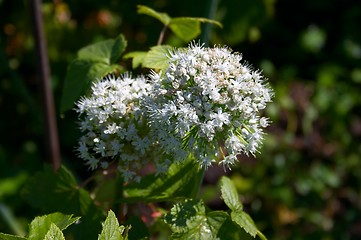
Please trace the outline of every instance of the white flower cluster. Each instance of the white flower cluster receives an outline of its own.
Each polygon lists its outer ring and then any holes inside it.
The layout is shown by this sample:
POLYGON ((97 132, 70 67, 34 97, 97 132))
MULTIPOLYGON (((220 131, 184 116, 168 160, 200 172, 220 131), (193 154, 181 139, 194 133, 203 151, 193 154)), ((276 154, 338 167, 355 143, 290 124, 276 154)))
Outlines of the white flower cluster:
POLYGON ((169 65, 164 73, 154 73, 150 76, 153 81, 153 91, 147 102, 147 107, 151 122, 151 127, 163 149, 177 160, 182 160, 190 153, 199 161, 202 167, 209 167, 213 162, 218 161, 228 168, 237 161, 237 155, 242 153, 249 154, 254 154, 262 142, 263 130, 268 124, 268 119, 260 116, 260 111, 265 108, 267 103, 270 102, 273 94, 270 88, 259 71, 254 71, 247 65, 241 63, 242 56, 225 47, 206 48, 196 44, 191 44, 187 49, 175 50, 170 55, 169 65))
POLYGON ((157 168, 157 173, 165 172, 171 163, 184 161, 190 154, 199 161, 200 166, 207 168, 214 162, 218 162, 229 169, 237 160, 237 156, 242 153, 249 154, 255 154, 262 142, 263 130, 269 123, 268 119, 260 116, 262 111, 271 100, 273 93, 260 72, 252 70, 247 64, 243 64, 241 54, 233 53, 229 48, 223 47, 207 48, 197 44, 191 44, 188 48, 175 50, 170 53, 168 67, 161 73, 152 72, 147 80, 143 77, 132 78, 128 75, 124 75, 118 78, 109 75, 92 86, 90 97, 81 99, 77 104, 77 111, 81 117, 80 127, 84 134, 80 139, 77 151, 81 157, 92 170, 98 167, 107 168, 110 161, 118 161, 119 169, 126 181, 139 178, 136 173, 144 164, 151 161, 157 168))
POLYGON ((106 76, 102 81, 94 83, 91 89, 91 96, 87 98, 83 98, 77 102, 77 111, 81 117, 80 128, 84 134, 80 139, 77 151, 81 157, 91 169, 95 169, 99 167, 107 168, 110 162, 118 159, 120 163, 118 168, 126 181, 133 179, 140 180, 135 171, 138 169, 146 162, 151 145, 151 142, 148 136, 149 132, 140 103, 140 99, 150 90, 151 85, 147 83, 144 77, 138 77, 134 79, 129 75, 126 74, 118 78, 111 75, 106 76))

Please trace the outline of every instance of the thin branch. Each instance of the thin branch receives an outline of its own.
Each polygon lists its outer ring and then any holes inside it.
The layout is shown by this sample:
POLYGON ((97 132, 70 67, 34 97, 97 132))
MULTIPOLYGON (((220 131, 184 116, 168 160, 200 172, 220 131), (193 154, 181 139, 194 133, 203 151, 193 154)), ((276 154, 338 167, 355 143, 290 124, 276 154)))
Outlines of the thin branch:
POLYGON ((43 99, 45 111, 44 115, 46 126, 46 133, 47 153, 47 157, 52 163, 54 171, 55 173, 59 169, 61 162, 60 152, 59 147, 57 127, 53 96, 51 89, 50 78, 50 70, 47 51, 46 41, 44 31, 43 21, 41 11, 41 0, 31 0, 32 8, 32 12, 34 24, 34 32, 36 47, 38 58, 38 72, 40 79, 42 90, 43 99))
POLYGON ((158 40, 157 45, 161 45, 163 41, 165 33, 168 27, 168 25, 165 25, 162 30, 161 32, 158 40))

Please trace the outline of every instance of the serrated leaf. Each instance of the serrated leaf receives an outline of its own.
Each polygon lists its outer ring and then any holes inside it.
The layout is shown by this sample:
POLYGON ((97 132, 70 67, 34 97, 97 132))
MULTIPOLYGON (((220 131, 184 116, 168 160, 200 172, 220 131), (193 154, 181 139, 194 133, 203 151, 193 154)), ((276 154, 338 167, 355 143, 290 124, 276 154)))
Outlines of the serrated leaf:
POLYGON ((109 210, 108 215, 103 225, 103 228, 101 233, 98 238, 98 240, 122 240, 124 239, 122 235, 123 232, 125 228, 124 226, 119 226, 118 220, 117 219, 113 211, 111 210, 109 210))
POLYGON ((165 45, 158 45, 160 46, 155 46, 151 47, 150 51, 148 51, 143 60, 143 62, 142 66, 147 68, 158 69, 163 69, 167 67, 168 66, 169 58, 169 53, 172 48, 171 46, 165 45))
POLYGON ((222 211, 213 211, 208 213, 207 214, 207 220, 213 233, 218 233, 223 224, 229 216, 226 212, 222 211))
POLYGON ((233 211, 241 211, 243 208, 243 206, 239 199, 239 197, 235 186, 231 179, 230 179, 227 177, 223 176, 220 181, 221 192, 221 196, 223 199, 226 205, 233 211))
POLYGON ((106 40, 89 45, 80 49, 77 54, 77 58, 78 60, 82 60, 98 62, 106 64, 110 64, 111 50, 114 43, 114 39, 110 39, 106 40))
POLYGON ((249 234, 253 237, 255 237, 258 231, 258 230, 254 222, 250 216, 249 215, 249 214, 243 211, 232 211, 231 214, 231 219, 247 232, 249 234))
POLYGON ((205 208, 201 200, 192 199, 188 199, 184 201, 186 202, 175 204, 170 211, 170 213, 165 216, 165 219, 166 223, 170 224, 173 230, 178 231, 180 231, 187 228, 187 221, 192 218, 199 214, 201 214, 201 215, 205 213, 205 208))
POLYGON ((92 82, 100 79, 107 74, 119 69, 119 65, 110 65, 100 62, 96 62, 88 60, 76 59, 70 63, 67 70, 61 101, 60 111, 63 112, 72 108, 75 102, 90 89, 92 82))
POLYGON ((74 217, 73 219, 72 215, 65 215, 61 213, 57 212, 58 213, 54 213, 47 215, 37 217, 30 223, 29 230, 28 239, 31 240, 37 240, 44 239, 45 234, 46 235, 50 228, 52 224, 55 224, 59 230, 60 231, 64 230, 65 229, 70 225, 77 221, 80 217, 74 217))
POLYGON ((137 51, 133 51, 135 52, 131 52, 124 55, 123 58, 126 59, 132 58, 132 68, 134 69, 142 65, 143 62, 147 53, 148 52, 137 51))
POLYGON ((158 12, 153 9, 143 5, 138 5, 137 13, 140 14, 144 14, 152 17, 157 19, 163 23, 164 25, 168 25, 171 20, 171 17, 166 13, 164 13, 158 12))
POLYGON ((8 234, 0 233, 0 240, 26 240, 27 238, 22 237, 8 234))
POLYGON ((230 240, 228 239, 237 240, 250 240, 255 239, 247 233, 246 233, 244 229, 239 226, 234 222, 232 221, 230 217, 228 217, 223 223, 221 227, 218 232, 218 236, 220 240, 230 240))
POLYGON ((151 175, 146 176, 141 179, 140 183, 132 183, 126 186, 124 190, 124 194, 125 198, 121 199, 122 202, 130 203, 139 202, 137 201, 148 202, 176 199, 180 197, 194 197, 197 193, 200 179, 201 171, 198 167, 198 164, 193 161, 189 161, 182 164, 175 163, 171 165, 167 173, 161 176, 151 175))
POLYGON ((115 40, 111 50, 110 63, 111 64, 115 64, 120 58, 123 52, 124 52, 127 45, 127 42, 122 34, 120 34, 115 40))
POLYGON ((65 214, 73 214, 78 216, 82 216, 82 222, 71 227, 74 229, 75 234, 81 235, 81 239, 91 239, 101 231, 101 225, 100 223, 104 216, 101 210, 95 205, 88 192, 83 189, 78 187, 76 180, 72 173, 63 166, 59 169, 57 174, 54 174, 53 170, 50 166, 46 166, 43 172, 38 173, 32 178, 28 182, 23 189, 22 194, 25 200, 33 207, 41 209, 47 212, 61 212, 65 214))
POLYGON ((67 69, 60 105, 60 111, 63 112, 72 108, 81 95, 85 94, 89 89, 92 82, 100 79, 107 74, 116 70, 119 71, 123 71, 122 66, 115 64, 120 58, 121 55, 124 51, 127 43, 122 34, 115 39, 110 39, 89 45, 79 50, 77 54, 77 58, 70 63, 67 69))
POLYGON ((92 44, 82 48, 78 51, 77 55, 77 59, 81 60, 92 61, 107 64, 109 65, 114 63, 118 60, 125 49, 126 45, 126 41, 122 35, 120 35, 115 39, 109 39, 92 44))
POLYGON ((172 239, 206 239, 217 239, 217 234, 223 223, 228 217, 227 213, 221 211, 217 211, 206 213, 205 208, 203 201, 199 200, 191 200, 189 199, 182 203, 177 204, 171 209, 170 213, 166 215, 165 222, 169 224, 173 232, 172 239))
POLYGON ((61 230, 53 223, 51 223, 49 231, 48 231, 43 239, 46 240, 65 240, 64 236, 61 230))
POLYGON ((176 17, 178 18, 172 18, 169 24, 169 28, 171 29, 173 33, 186 42, 188 42, 191 40, 195 39, 201 32, 200 23, 209 23, 214 24, 220 27, 222 27, 221 23, 217 21, 212 20, 204 18, 181 17, 176 17))

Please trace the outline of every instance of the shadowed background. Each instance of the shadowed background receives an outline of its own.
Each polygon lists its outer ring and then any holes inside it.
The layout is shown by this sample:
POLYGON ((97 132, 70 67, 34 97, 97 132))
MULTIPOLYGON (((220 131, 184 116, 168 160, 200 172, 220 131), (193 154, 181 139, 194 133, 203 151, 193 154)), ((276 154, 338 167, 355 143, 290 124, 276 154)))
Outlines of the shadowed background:
MULTIPOLYGON (((234 181, 246 207, 263 233, 270 239, 359 239, 361 235, 361 117, 359 113, 361 109, 360 87, 361 83, 361 5, 358 1, 324 0, 315 1, 267 0, 169 1, 163 0, 149 1, 98 1, 94 0, 68 1, 43 1, 42 7, 51 71, 51 81, 57 113, 62 162, 75 172, 81 180, 90 175, 74 151, 79 135, 74 111, 59 113, 59 106, 67 65, 75 58, 77 50, 85 45, 123 33, 128 42, 127 52, 145 50, 157 43, 162 24, 146 15, 136 15, 136 4, 143 4, 173 16, 210 17, 211 3, 216 4, 213 17, 224 25, 223 29, 212 27, 210 33, 210 44, 224 44, 241 53, 251 65, 262 70, 275 90, 275 99, 266 111, 273 123, 268 127, 264 146, 256 159, 242 156, 236 170, 227 173, 234 181)), ((0 232, 12 232, 17 224, 25 226, 39 212, 28 205, 18 194, 25 181, 47 162, 44 139, 44 124, 39 83, 36 70, 39 64, 36 60, 30 5, 27 1, 0 1, 0 134, 0 232), (10 221, 7 214, 14 216, 15 222, 10 221)), ((221 175, 225 174, 223 170, 215 167, 206 173, 202 194, 211 208, 219 207, 219 194, 215 184, 221 175)), ((167 32, 164 42, 176 46, 186 46, 184 42, 167 32)), ((131 70, 131 61, 123 60, 120 64, 131 70)), ((134 72, 146 72, 143 68, 134 72)))

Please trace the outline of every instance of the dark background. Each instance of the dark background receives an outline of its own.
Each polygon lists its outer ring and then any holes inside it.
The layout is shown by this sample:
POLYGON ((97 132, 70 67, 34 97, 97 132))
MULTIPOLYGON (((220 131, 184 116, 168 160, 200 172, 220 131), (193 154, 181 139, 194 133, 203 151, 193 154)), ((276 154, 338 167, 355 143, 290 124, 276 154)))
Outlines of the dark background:
MULTIPOLYGON (((230 175, 236 184, 242 200, 262 232, 270 239, 361 239, 361 117, 359 113, 361 104, 360 90, 361 80, 361 2, 354 0, 305 0, 301 1, 283 0, 219 0, 214 18, 223 24, 223 29, 212 27, 210 44, 226 44, 236 51, 241 52, 246 60, 256 68, 262 69, 275 91, 274 101, 267 110, 273 124, 268 128, 264 146, 256 159, 243 157, 235 170, 226 174, 230 175)), ((42 102, 37 71, 39 63, 36 59, 32 20, 29 1, 0 0, 0 206, 0 232, 12 233, 11 224, 3 212, 9 212, 20 225, 24 226, 38 214, 36 209, 31 209, 19 194, 21 188, 30 176, 42 169, 43 163, 47 162, 42 102)), ((208 17, 209 5, 207 1, 184 0, 180 1, 171 0, 141 1, 90 0, 68 1, 43 1, 42 5, 51 71, 51 78, 57 112, 62 161, 82 179, 91 174, 73 152, 79 135, 76 124, 76 115, 72 110, 61 114, 58 110, 67 66, 76 55, 77 50, 85 45, 123 33, 128 41, 126 52, 145 50, 156 44, 162 25, 155 19, 136 13, 136 4, 143 4, 174 17, 188 16, 195 17, 208 17)), ((215 184, 219 176, 225 172, 213 168, 206 175, 203 194, 210 207, 217 207, 215 184)), ((165 42, 177 46, 188 45, 167 32, 165 42)), ((119 63, 130 70, 131 64, 128 59, 119 63)), ((144 72, 141 68, 134 72, 144 72)))

